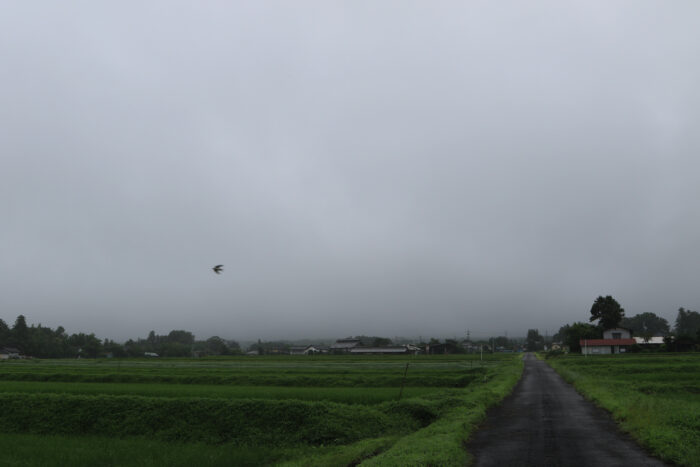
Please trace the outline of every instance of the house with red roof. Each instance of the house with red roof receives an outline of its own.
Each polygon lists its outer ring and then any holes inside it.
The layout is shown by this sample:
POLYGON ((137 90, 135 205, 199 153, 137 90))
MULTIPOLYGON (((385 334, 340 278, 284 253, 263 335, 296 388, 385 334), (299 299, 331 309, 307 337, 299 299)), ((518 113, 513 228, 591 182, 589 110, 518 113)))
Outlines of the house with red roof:
POLYGON ((614 328, 603 331, 603 339, 581 339, 580 342, 582 354, 587 355, 617 354, 626 352, 628 347, 636 344, 635 339, 631 335, 631 330, 624 328, 614 328))

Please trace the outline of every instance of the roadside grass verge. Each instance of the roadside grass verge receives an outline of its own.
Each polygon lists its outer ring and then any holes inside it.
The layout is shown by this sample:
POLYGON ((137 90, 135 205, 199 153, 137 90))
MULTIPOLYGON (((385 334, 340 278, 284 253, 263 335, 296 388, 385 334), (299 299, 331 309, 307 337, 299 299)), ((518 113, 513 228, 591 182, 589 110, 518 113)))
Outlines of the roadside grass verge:
POLYGON ((475 385, 469 390, 465 390, 458 405, 443 412, 435 422, 422 429, 401 438, 388 450, 360 464, 367 467, 374 466, 388 467, 393 466, 462 466, 473 461, 472 457, 465 449, 464 444, 484 417, 488 408, 495 405, 511 392, 522 374, 523 363, 521 357, 515 357, 509 363, 504 363, 497 369, 490 370, 480 385, 475 385))
POLYGON ((363 440, 353 444, 344 446, 340 446, 332 448, 324 447, 320 449, 316 448, 309 448, 305 454, 294 460, 282 462, 275 464, 279 467, 317 467, 340 466, 348 466, 361 465, 362 461, 375 456, 392 446, 399 437, 383 437, 363 440))
POLYGON ((623 430, 628 432, 653 454, 666 461, 685 466, 700 466, 700 354, 668 354, 647 356, 643 355, 621 355, 588 357, 572 356, 551 358, 546 361, 567 381, 573 384, 579 392, 598 405, 610 411, 623 430))

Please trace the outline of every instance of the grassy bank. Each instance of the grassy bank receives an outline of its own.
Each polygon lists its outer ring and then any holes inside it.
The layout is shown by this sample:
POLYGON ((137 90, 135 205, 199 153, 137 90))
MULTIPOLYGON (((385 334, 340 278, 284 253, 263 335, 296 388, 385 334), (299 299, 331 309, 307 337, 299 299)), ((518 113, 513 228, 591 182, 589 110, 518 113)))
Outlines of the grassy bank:
POLYGON ((624 354, 620 355, 585 357, 577 355, 553 358, 546 360, 557 372, 588 398, 611 412, 622 428, 633 436, 652 453, 667 461, 686 466, 700 466, 700 354, 624 354))
POLYGON ((510 393, 521 376, 523 365, 522 358, 518 354, 499 367, 489 370, 480 384, 463 393, 460 404, 446 411, 432 424, 398 440, 393 447, 361 464, 363 466, 377 466, 387 467, 399 465, 406 466, 438 465, 443 466, 462 466, 474 460, 464 448, 464 443, 485 416, 487 409, 499 402, 510 393))

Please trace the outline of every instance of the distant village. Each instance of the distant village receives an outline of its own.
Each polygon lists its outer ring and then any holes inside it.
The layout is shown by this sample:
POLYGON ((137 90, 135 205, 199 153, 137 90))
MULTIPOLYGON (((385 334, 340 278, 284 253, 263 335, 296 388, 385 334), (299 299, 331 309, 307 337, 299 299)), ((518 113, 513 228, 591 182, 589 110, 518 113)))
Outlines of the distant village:
POLYGON ((543 337, 537 329, 529 329, 525 338, 493 337, 485 339, 472 339, 468 329, 463 338, 427 339, 388 338, 377 336, 352 336, 331 341, 313 343, 306 341, 263 341, 251 342, 243 348, 238 342, 214 336, 204 340, 197 340, 192 332, 176 329, 165 335, 158 335, 151 330, 145 338, 130 339, 122 344, 108 339, 101 340, 93 334, 76 333, 70 335, 61 327, 54 329, 40 325, 28 325, 23 315, 18 316, 11 328, 0 318, 0 360, 28 358, 147 358, 169 357, 194 358, 234 355, 309 355, 332 354, 366 355, 447 354, 543 351, 550 353, 580 353, 584 355, 618 354, 631 352, 688 351, 700 351, 700 312, 679 308, 673 329, 665 319, 648 312, 626 317, 623 309, 612 296, 599 296, 591 309, 589 322, 577 322, 563 326, 551 336, 547 332, 543 337))

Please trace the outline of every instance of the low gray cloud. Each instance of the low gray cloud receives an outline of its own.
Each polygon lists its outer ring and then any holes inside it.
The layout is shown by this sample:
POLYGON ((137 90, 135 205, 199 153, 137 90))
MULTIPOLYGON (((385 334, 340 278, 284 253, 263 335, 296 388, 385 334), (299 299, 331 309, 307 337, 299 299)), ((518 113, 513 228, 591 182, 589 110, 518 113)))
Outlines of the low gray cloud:
POLYGON ((695 2, 505 2, 384 2, 213 2, 209 3, 167 2, 100 4, 89 2, 6 4, 0 17, 0 197, 0 284, 0 317, 11 322, 21 312, 32 322, 119 339, 184 328, 203 338, 214 334, 237 339, 338 336, 362 334, 401 335, 524 334, 529 327, 552 332, 564 323, 586 319, 594 298, 612 293, 631 314, 651 311, 672 320, 678 307, 700 308, 700 293, 695 285, 700 255, 695 245, 700 235, 700 159, 699 35, 695 22, 700 9, 695 2), (209 268, 223 262, 225 273, 217 277, 209 268))

